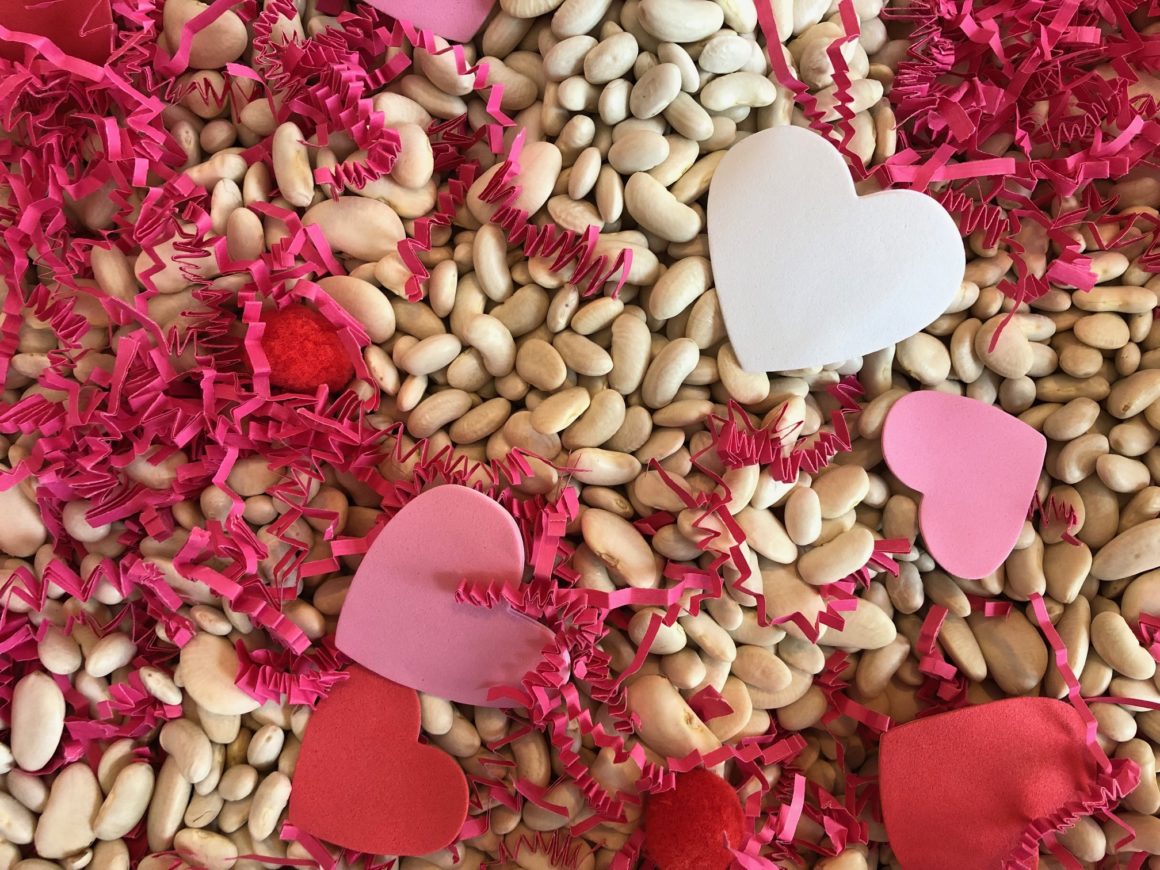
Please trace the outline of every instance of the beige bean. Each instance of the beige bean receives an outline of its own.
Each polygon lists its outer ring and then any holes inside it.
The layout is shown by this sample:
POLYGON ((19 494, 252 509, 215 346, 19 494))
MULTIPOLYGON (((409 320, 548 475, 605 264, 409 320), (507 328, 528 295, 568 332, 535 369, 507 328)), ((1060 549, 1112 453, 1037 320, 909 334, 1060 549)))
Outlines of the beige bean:
POLYGON ((1119 419, 1127 419, 1136 415, 1160 399, 1160 369, 1150 369, 1137 372, 1117 382, 1108 395, 1105 405, 1109 413, 1119 419))
POLYGON ((1140 813, 1154 815, 1160 808, 1160 788, 1157 784, 1156 771, 1156 759, 1152 746, 1143 739, 1131 739, 1116 748, 1116 758, 1130 758, 1140 767, 1140 780, 1138 786, 1124 798, 1124 802, 1130 809, 1140 813))
POLYGON ((168 721, 162 728, 160 734, 160 744, 175 760, 184 778, 196 784, 209 775, 213 757, 212 749, 208 736, 194 723, 186 718, 168 721))
POLYGON ((646 323, 631 314, 626 313, 620 315, 614 322, 611 329, 612 335, 611 358, 613 365, 608 374, 609 386, 623 395, 628 395, 640 386, 648 367, 650 350, 651 334, 646 323))
POLYGON ((314 194, 314 179, 304 135, 299 127, 292 122, 287 121, 279 125, 273 134, 272 147, 272 160, 274 175, 281 196, 296 208, 305 208, 311 205, 314 194))
POLYGON ((692 240, 701 229, 701 217, 695 210, 677 200, 675 196, 647 173, 639 172, 631 176, 625 186, 625 205, 630 215, 644 228, 671 242, 686 242, 692 240))
POLYGON ((116 778, 93 823, 94 837, 103 840, 114 840, 123 837, 131 831, 144 816, 153 794, 155 776, 152 768, 149 764, 132 763, 123 768, 116 778))
POLYGON ((363 326, 372 342, 378 343, 387 341, 394 334, 396 325, 395 314, 389 300, 383 292, 369 282, 349 276, 328 276, 320 279, 318 283, 325 292, 349 314, 363 326))
POLYGON ((813 585, 824 585, 838 581, 864 566, 868 561, 873 550, 874 536, 869 530, 861 526, 855 526, 827 543, 812 549, 802 555, 798 563, 798 568, 803 580, 813 585))
POLYGON ((633 455, 592 447, 584 447, 570 453, 567 463, 568 467, 574 469, 573 478, 581 483, 600 486, 616 486, 625 484, 635 479, 641 470, 641 463, 633 455))
POLYGON ((49 673, 64 675, 71 674, 80 668, 83 658, 80 648, 76 641, 58 628, 50 625, 37 645, 38 656, 42 665, 49 673))
POLYGON ((683 383, 693 371, 700 359, 700 353, 696 343, 686 338, 679 338, 666 344, 649 365, 641 386, 642 397, 647 407, 660 408, 670 403, 683 383))
POLYGON ((511 412, 511 402, 501 397, 497 397, 482 403, 469 411, 451 425, 449 432, 452 441, 459 444, 470 444, 482 440, 500 429, 509 417, 511 412))
POLYGON ((613 367, 613 360, 608 352, 588 338, 570 331, 562 331, 553 340, 553 344, 569 367, 578 374, 598 377, 609 374, 613 367))
POLYGON ((186 692, 202 707, 211 713, 222 715, 239 715, 257 709, 260 704, 237 687, 234 682, 238 669, 237 655, 232 643, 222 638, 203 632, 198 634, 182 648, 180 656, 180 675, 186 692))
POLYGON ((778 519, 771 511, 748 506, 736 514, 736 521, 745 534, 748 544, 756 553, 774 562, 787 565, 796 561, 798 556, 797 548, 778 519))
POLYGON ((990 674, 1003 691, 1013 695, 1027 694, 1038 684, 1046 671, 1048 662, 1047 648, 1039 632, 1020 611, 1014 609, 1004 617, 986 617, 979 613, 972 613, 967 620, 982 650, 990 674))
POLYGON ((447 389, 434 394, 421 401, 410 414, 407 423, 408 430, 415 438, 429 438, 445 426, 464 415, 471 408, 472 402, 470 394, 458 389, 447 389))
POLYGON ((705 39, 719 31, 724 21, 724 13, 720 5, 706 0, 642 0, 638 9, 640 25, 650 34, 663 42, 690 43, 705 39))
MULTIPOLYGON (((679 622, 667 626, 660 622, 657 632, 649 649, 651 653, 665 656, 674 654, 686 648, 687 640, 686 632, 679 622)), ((642 644, 645 634, 654 618, 659 621, 665 615, 661 608, 644 608, 634 614, 628 625, 628 636, 638 647, 642 644)))
POLYGON ((588 409, 572 424, 564 432, 562 438, 563 447, 574 449, 585 447, 599 447, 612 439, 625 423, 626 409, 624 398, 616 390, 604 389, 592 396, 588 409))
POLYGON ((0 792, 0 836, 10 843, 17 845, 26 845, 32 843, 34 830, 36 825, 36 818, 29 810, 13 797, 6 793, 0 792))
POLYGON ((1104 660, 1115 670, 1130 678, 1143 680, 1150 679, 1156 671, 1156 663, 1149 652, 1142 647, 1125 619, 1117 613, 1109 610, 1095 614, 1091 624, 1091 644, 1104 660))
POLYGON ((785 525, 787 533, 792 541, 799 546, 807 546, 815 542, 821 533, 822 519, 820 504, 817 493, 812 489, 805 487, 796 487, 790 494, 785 506, 785 525))
POLYGON ((531 413, 530 421, 533 428, 539 433, 550 434, 561 432, 577 420, 588 407, 591 400, 588 391, 582 387, 575 387, 553 394, 540 403, 531 413))
POLYGON ((641 723, 638 732, 640 739, 656 752, 665 757, 681 758, 696 750, 708 752, 720 747, 720 741, 696 715, 668 680, 660 675, 646 675, 638 678, 629 685, 626 693, 628 709, 638 715, 641 723))
POLYGON ((54 680, 46 674, 34 671, 21 678, 13 689, 9 740, 14 761, 24 771, 36 771, 45 766, 55 753, 63 732, 65 709, 64 696, 54 680))
POLYGON ((420 188, 430 181, 434 167, 434 158, 430 141, 423 127, 413 123, 402 123, 395 128, 401 140, 401 150, 392 168, 391 174, 395 181, 407 188, 420 188))
POLYGON ((111 633, 100 639, 90 648, 86 657, 85 670, 92 677, 107 677, 116 670, 129 664, 137 653, 137 647, 129 636, 118 633, 111 633))
POLYGON ((768 397, 770 390, 770 380, 765 372, 749 372, 743 369, 730 343, 725 343, 719 348, 716 360, 719 377, 722 384, 733 399, 743 404, 750 405, 761 403, 768 397))
POLYGON ((397 214, 385 203, 359 196, 341 196, 333 200, 324 200, 310 207, 301 219, 305 226, 318 225, 332 248, 367 262, 376 262, 388 254, 406 235, 397 214))
POLYGON ((649 545, 634 526, 615 514, 597 509, 589 509, 581 515, 581 530, 585 543, 605 564, 614 580, 619 584, 642 588, 655 587, 659 580, 657 565, 649 545))
POLYGON ((1153 519, 1139 524, 1118 535, 1100 549, 1095 555, 1091 570, 1092 575, 1101 580, 1116 580, 1150 571, 1160 566, 1160 519, 1153 519))
POLYGON ((608 154, 608 162, 615 170, 623 175, 630 175, 636 172, 646 172, 661 164, 669 155, 670 146, 666 138, 659 133, 649 130, 636 130, 618 139, 610 148, 608 154))
POLYGON ((737 648, 736 658, 733 662, 732 670, 735 675, 745 682, 756 687, 770 691, 779 691, 787 687, 791 681, 790 669, 767 647, 744 645, 737 648))
POLYGON ((413 375, 428 375, 445 368, 458 356, 462 348, 460 341, 457 337, 449 333, 427 336, 404 350, 398 360, 399 367, 413 375))
MULTIPOLYGON (((246 27, 234 12, 226 10, 208 26, 196 33, 192 39, 188 62, 192 69, 219 69, 241 56, 249 42, 246 27)), ((179 44, 182 30, 188 22, 204 12, 209 7, 197 0, 175 0, 166 3, 163 9, 163 26, 166 40, 172 51, 179 44)))
POLYGON ((854 650, 871 650, 883 647, 892 642, 898 633, 888 614, 870 600, 858 598, 855 610, 843 611, 842 616, 844 623, 840 630, 827 626, 818 642, 830 646, 854 650))
POLYGON ((187 855, 192 865, 212 870, 229 870, 234 867, 238 857, 238 848, 231 840, 221 834, 210 831, 193 828, 185 828, 175 833, 173 847, 180 854, 187 855))
POLYGON ((266 776, 255 792, 248 819, 248 831, 255 840, 262 840, 274 833, 279 819, 289 800, 291 789, 291 779, 283 773, 275 771, 266 776))
POLYGON ((712 80, 702 88, 700 99, 703 106, 711 112, 723 112, 738 106, 755 107, 767 106, 773 103, 777 94, 775 85, 766 77, 757 73, 743 70, 726 74, 712 80))
POLYGON ((37 854, 43 858, 58 859, 85 849, 91 845, 95 838, 92 823, 102 803, 102 795, 96 776, 86 762, 77 762, 63 768, 53 782, 46 805, 37 823, 33 843, 37 854))
POLYGON ((477 349, 480 353, 489 374, 499 378, 511 373, 515 365, 516 350, 513 338, 501 321, 494 317, 484 314, 478 314, 471 318, 466 324, 463 336, 467 344, 477 349))

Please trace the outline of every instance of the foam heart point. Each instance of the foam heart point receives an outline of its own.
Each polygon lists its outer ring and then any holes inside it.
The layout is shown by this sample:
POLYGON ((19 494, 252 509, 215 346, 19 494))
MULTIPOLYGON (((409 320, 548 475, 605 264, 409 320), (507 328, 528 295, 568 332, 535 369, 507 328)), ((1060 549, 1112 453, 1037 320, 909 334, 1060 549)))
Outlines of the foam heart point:
POLYGON ((739 361, 748 371, 782 371, 839 362, 884 348, 917 332, 941 315, 954 297, 964 276, 965 258, 960 235, 950 215, 930 197, 913 191, 886 191, 858 197, 844 160, 832 144, 812 131, 787 125, 760 131, 730 148, 715 172, 709 189, 708 236, 716 289, 729 337, 739 361))
POLYGON ((347 680, 336 686, 314 711, 307 726, 295 770, 288 819, 307 833, 343 847, 370 854, 419 855, 441 849, 455 840, 467 815, 468 791, 465 776, 455 760, 442 751, 419 743, 420 709, 418 693, 354 665, 347 680))
POLYGON ((922 493, 918 522, 929 554, 945 569, 960 578, 977 579, 989 575, 998 568, 1014 548, 1028 514, 1046 452, 1046 440, 1042 434, 998 408, 968 398, 925 390, 904 396, 893 405, 884 423, 881 448, 889 468, 904 484, 922 493))
POLYGON ((496 0, 367 0, 371 5, 397 18, 407 20, 419 28, 431 31, 447 39, 462 42, 470 40, 480 28, 496 0))
POLYGON ((464 579, 520 585, 525 565, 523 543, 518 527, 505 509, 482 493, 461 486, 447 485, 428 490, 410 501, 387 523, 366 554, 352 582, 338 624, 336 638, 339 649, 368 669, 405 685, 447 699, 479 706, 511 706, 515 701, 487 697, 493 688, 516 685, 540 663, 543 650, 555 640, 549 628, 501 603, 488 609, 458 602, 454 593, 464 579))

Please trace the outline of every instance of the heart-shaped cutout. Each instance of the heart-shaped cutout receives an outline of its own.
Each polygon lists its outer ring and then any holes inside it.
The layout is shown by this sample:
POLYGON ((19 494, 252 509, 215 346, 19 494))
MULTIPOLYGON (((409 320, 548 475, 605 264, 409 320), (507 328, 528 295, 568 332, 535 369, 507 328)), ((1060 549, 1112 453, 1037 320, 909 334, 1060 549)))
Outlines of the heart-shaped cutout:
MULTIPOLYGON (((1053 819, 1066 805, 1091 800, 1093 807, 1086 814, 1098 809, 1097 762, 1086 745, 1084 723, 1072 705, 1054 699, 1020 698, 994 702, 919 719, 886 732, 880 743, 880 791, 887 836, 897 859, 905 870, 931 870, 954 867, 958 870, 994 870, 1005 867, 1033 823, 1039 820, 1046 831, 1054 830, 1053 819)), ((1037 852, 1037 837, 1024 847, 1037 852)))
MULTIPOLYGON (((97 64, 104 64, 111 54, 114 30, 109 0, 4 0, 0 5, 0 25, 10 30, 47 37, 66 54, 97 64)), ((24 53, 24 44, 0 40, 0 57, 7 59, 19 59, 24 53)))
POLYGON ((513 700, 488 700, 491 688, 519 684, 525 675, 536 667, 554 635, 547 627, 499 602, 489 609, 455 601, 455 591, 464 579, 520 585, 524 570, 524 549, 519 530, 511 516, 489 497, 463 486, 445 485, 426 491, 405 505, 384 527, 364 557, 348 592, 337 627, 337 647, 357 662, 383 676, 438 697, 479 706, 512 706, 513 700))
POLYGON ((929 196, 911 191, 885 191, 858 198, 846 164, 833 145, 812 131, 789 125, 759 131, 730 148, 714 173, 709 192, 708 235, 715 284, 730 341, 741 365, 748 371, 783 371, 839 362, 878 350, 917 332, 941 315, 954 297, 964 276, 965 256, 959 232, 949 214, 929 196))
POLYGON ((451 41, 464 42, 470 41, 482 25, 494 5, 495 0, 368 0, 369 4, 394 17, 408 21, 420 29, 428 30, 451 41))
POLYGON ((289 821, 306 832, 337 845, 369 854, 418 855, 441 849, 455 840, 468 813, 468 790, 465 776, 456 762, 441 750, 419 743, 420 705, 417 693, 355 665, 349 670, 349 679, 337 685, 312 714, 303 737, 289 805, 289 821))
POLYGON ((898 400, 887 414, 882 433, 882 450, 889 468, 904 484, 922 493, 918 522, 929 554, 945 569, 960 578, 977 579, 992 574, 1013 550, 1028 514, 1046 452, 1044 435, 998 408, 968 398, 932 391, 911 393, 898 400))

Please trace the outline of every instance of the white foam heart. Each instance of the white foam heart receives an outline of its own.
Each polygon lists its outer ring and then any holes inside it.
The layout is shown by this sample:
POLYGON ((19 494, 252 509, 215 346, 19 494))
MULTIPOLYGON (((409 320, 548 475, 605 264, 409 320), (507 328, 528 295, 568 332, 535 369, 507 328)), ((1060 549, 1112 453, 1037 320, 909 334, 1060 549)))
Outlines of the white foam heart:
POLYGON ((878 350, 918 332, 943 313, 961 285, 966 264, 961 237, 951 216, 932 198, 915 191, 885 191, 859 197, 843 159, 833 145, 813 131, 785 125, 757 132, 730 149, 716 170, 709 191, 708 234, 715 284, 730 340, 741 365, 749 371, 781 371, 835 363, 878 350))

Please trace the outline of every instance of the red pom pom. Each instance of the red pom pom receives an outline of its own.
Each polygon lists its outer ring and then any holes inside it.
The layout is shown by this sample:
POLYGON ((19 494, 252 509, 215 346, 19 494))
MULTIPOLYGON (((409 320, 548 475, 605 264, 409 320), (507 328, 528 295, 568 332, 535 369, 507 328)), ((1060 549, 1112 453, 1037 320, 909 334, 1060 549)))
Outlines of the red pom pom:
POLYGON ((725 780, 704 768, 677 775, 675 789, 652 795, 648 798, 643 817, 644 838, 644 854, 661 870, 725 870, 732 863, 732 855, 725 847, 726 840, 732 849, 740 846, 744 825, 744 816, 740 802, 734 790, 725 780))
POLYGON ((266 325, 261 344, 270 366, 270 383, 279 388, 303 392, 314 392, 320 384, 326 384, 333 392, 342 389, 353 377, 354 367, 339 338, 337 329, 318 311, 301 304, 294 304, 280 310, 271 310, 262 316, 266 325))

